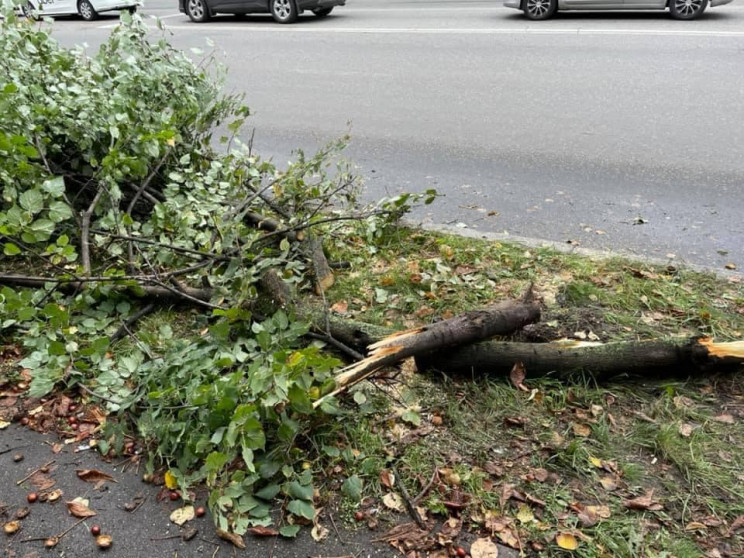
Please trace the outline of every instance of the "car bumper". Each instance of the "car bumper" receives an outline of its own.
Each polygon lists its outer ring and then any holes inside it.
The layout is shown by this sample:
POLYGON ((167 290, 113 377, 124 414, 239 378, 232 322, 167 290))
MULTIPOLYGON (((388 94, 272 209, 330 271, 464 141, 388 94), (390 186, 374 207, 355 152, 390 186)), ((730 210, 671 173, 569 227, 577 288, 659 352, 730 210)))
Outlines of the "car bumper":
POLYGON ((521 0, 507 0, 504 2, 504 6, 510 8, 521 9, 521 0))

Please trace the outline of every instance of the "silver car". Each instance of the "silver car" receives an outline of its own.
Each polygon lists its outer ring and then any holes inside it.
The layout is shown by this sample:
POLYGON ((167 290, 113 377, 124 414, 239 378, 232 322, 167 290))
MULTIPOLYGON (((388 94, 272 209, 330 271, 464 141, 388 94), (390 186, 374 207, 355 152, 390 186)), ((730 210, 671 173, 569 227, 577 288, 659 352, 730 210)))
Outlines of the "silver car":
POLYGON ((551 18, 557 11, 580 10, 596 11, 603 10, 664 10, 668 8, 671 16, 675 19, 684 20, 692 20, 700 16, 708 6, 714 7, 730 3, 733 0, 595 0, 506 0, 503 6, 522 10, 527 18, 533 20, 543 20, 551 18))

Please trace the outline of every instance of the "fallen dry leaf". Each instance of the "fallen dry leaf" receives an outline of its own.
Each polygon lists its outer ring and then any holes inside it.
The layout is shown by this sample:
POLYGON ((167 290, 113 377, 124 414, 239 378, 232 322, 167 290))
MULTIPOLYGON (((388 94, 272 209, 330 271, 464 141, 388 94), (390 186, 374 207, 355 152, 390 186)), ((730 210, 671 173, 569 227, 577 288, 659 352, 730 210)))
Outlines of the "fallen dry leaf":
POLYGON ((108 481, 117 482, 111 475, 95 469, 77 469, 76 472, 78 477, 85 482, 98 483, 102 481, 108 481))
POLYGON ((574 434, 581 437, 586 437, 590 436, 591 432, 591 428, 587 425, 582 423, 572 423, 572 429, 574 434))
POLYGON ((720 423, 729 424, 734 424, 735 420, 733 416, 729 414, 724 413, 716 416, 712 418, 712 420, 720 423))
POLYGON ((3 420, 0 420, 0 430, 6 429, 11 423, 7 421, 3 420))
POLYGON ((549 475, 547 470, 543 468, 536 468, 538 469, 533 469, 532 473, 536 481, 541 482, 541 483, 546 481, 547 480, 549 475))
POLYGON ((462 521, 457 518, 451 517, 446 521, 444 522, 440 530, 440 534, 444 537, 451 540, 455 538, 460 533, 462 526, 462 521))
POLYGON ((21 527, 21 521, 16 520, 6 522, 3 526, 3 530, 5 534, 9 536, 15 534, 21 527))
POLYGON ((332 305, 330 309, 334 312, 338 313, 339 314, 346 314, 348 311, 348 303, 345 301, 338 301, 332 305))
POLYGON ((556 537, 556 542, 560 548, 567 550, 576 550, 578 547, 578 542, 576 538, 573 534, 567 533, 559 533, 556 537))
POLYGON ((680 424, 678 431, 683 437, 690 437, 692 433, 694 428, 692 424, 686 423, 682 423, 684 424, 680 424))
POLYGON ((685 531, 707 530, 707 526, 705 524, 695 521, 693 521, 685 525, 685 531))
POLYGON ((240 549, 245 549, 246 546, 241 536, 221 529, 217 529, 216 534, 222 539, 232 543, 235 546, 240 549))
POLYGON ((194 519, 195 515, 195 508, 191 505, 187 505, 173 511, 170 515, 169 519, 174 523, 181 526, 188 521, 194 519))
POLYGON ((530 507, 526 504, 522 504, 519 508, 517 515, 517 519, 519 520, 521 524, 531 523, 534 519, 534 515, 530 507))
POLYGON ((526 376, 526 369, 524 365, 521 361, 517 361, 513 366, 510 372, 510 380, 514 386, 523 391, 531 391, 523 383, 526 376))
POLYGON ((111 547, 113 542, 112 536, 107 534, 102 534, 96 537, 96 545, 100 548, 105 550, 111 547))
POLYGON ((66 503, 69 513, 75 517, 79 518, 83 518, 90 517, 97 515, 97 513, 88 507, 89 501, 85 499, 78 497, 66 503))
POLYGON ((63 491, 60 489, 56 489, 48 494, 47 497, 47 501, 52 503, 56 501, 63 495, 63 491))
POLYGON ((626 499, 622 501, 623 506, 629 509, 644 511, 659 511, 663 509, 663 506, 657 501, 653 500, 653 491, 650 491, 642 496, 632 499, 626 499))
POLYGON ((405 504, 401 496, 396 493, 387 493, 383 498, 383 504, 388 508, 400 512, 404 512, 406 509, 405 504))
POLYGON ((385 469, 380 472, 379 478, 382 485, 389 489, 394 485, 395 479, 394 473, 393 473, 386 469, 385 469))
POLYGON ((324 540, 329 534, 329 530, 320 524, 316 522, 313 527, 311 531, 311 535, 313 539, 317 542, 324 540))
POLYGON ((279 532, 277 530, 263 526, 253 526, 255 527, 250 527, 245 531, 248 533, 255 536, 261 537, 278 536, 279 532))
POLYGON ((600 482, 604 489, 610 492, 615 490, 618 488, 618 484, 615 478, 608 476, 600 478, 600 482))
POLYGON ((56 481, 41 471, 38 471, 32 475, 29 480, 34 487, 40 491, 44 491, 47 490, 56 484, 56 481))
POLYGON ((478 538, 472 544, 470 550, 470 554, 472 558, 498 558, 499 553, 498 546, 488 538, 478 538))

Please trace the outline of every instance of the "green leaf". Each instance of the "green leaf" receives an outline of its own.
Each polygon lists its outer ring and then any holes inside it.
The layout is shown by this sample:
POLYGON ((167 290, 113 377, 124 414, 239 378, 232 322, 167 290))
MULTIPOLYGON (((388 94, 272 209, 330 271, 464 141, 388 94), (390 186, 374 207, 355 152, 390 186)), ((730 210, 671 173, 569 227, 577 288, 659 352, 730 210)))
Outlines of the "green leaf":
POLYGON ((288 398, 293 409, 299 413, 310 414, 313 412, 313 406, 305 390, 297 385, 293 385, 288 392, 288 398))
POLYGON ((416 412, 412 410, 407 410, 402 414, 401 418, 402 420, 411 424, 418 427, 421 423, 421 419, 420 415, 416 412))
POLYGON ((300 525, 285 525, 279 528, 279 532, 282 537, 290 538, 294 538, 299 533, 300 529, 300 525))
POLYGON ((6 242, 4 246, 4 251, 3 249, 4 254, 8 256, 12 256, 17 255, 21 253, 21 249, 15 244, 10 242, 6 242))
POLYGON ((216 472, 220 470, 226 464, 228 460, 228 456, 222 453, 218 452, 211 452, 207 457, 205 463, 206 470, 210 472, 216 472))
POLYGON ((303 517, 309 520, 314 519, 315 515, 315 510, 313 505, 309 502, 302 500, 292 500, 286 508, 293 514, 299 517, 303 517))
POLYGON ((65 191, 64 176, 58 176, 51 179, 45 181, 42 185, 42 189, 56 198, 61 197, 65 191))
POLYGON ((30 189, 32 190, 27 190, 21 193, 18 198, 19 205, 25 210, 33 214, 40 212, 44 206, 44 200, 41 192, 37 189, 30 189))
POLYGON ((273 500, 280 491, 281 488, 278 484, 274 483, 266 486, 255 492, 255 496, 264 500, 273 500))
POLYGON ((50 204, 49 209, 48 215, 50 220, 55 223, 59 223, 72 217, 72 213, 68 205, 61 201, 55 201, 50 204))
POLYGON ((342 486, 342 493, 350 499, 355 502, 361 501, 363 484, 361 479, 355 474, 345 480, 342 486))
POLYGON ((294 481, 289 484, 289 495, 294 498, 303 500, 312 501, 313 499, 314 490, 312 485, 303 485, 296 481, 294 481))

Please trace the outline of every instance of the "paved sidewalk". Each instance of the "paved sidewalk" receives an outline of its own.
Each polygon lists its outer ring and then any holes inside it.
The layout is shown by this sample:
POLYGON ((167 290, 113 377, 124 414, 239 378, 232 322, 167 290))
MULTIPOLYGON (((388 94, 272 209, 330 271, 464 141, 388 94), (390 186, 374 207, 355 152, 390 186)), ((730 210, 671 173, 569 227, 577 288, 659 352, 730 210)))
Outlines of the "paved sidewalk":
MULTIPOLYGON (((318 544, 310 537, 310 528, 302 529, 296 539, 245 537, 246 549, 240 550, 217 537, 214 525, 209 516, 194 519, 180 528, 169 520, 170 513, 183 505, 178 501, 158 500, 159 487, 141 481, 142 471, 118 458, 107 464, 95 451, 75 451, 77 444, 64 445, 56 435, 43 435, 15 423, 0 431, 0 523, 13 520, 18 509, 29 508, 29 514, 21 521, 21 529, 13 535, 0 535, 2 555, 9 558, 29 558, 40 556, 86 557, 91 556, 169 558, 248 556, 253 557, 304 558, 313 557, 384 558, 401 556, 391 546, 371 541, 383 533, 362 528, 349 532, 336 520, 343 543, 329 524, 325 526, 331 531, 326 539, 318 544), (65 503, 77 497, 89 499, 89 507, 98 514, 81 522, 70 514, 65 503), (101 486, 81 480, 75 472, 79 469, 95 469, 111 475, 116 482, 106 482, 101 486), (99 525, 103 533, 111 535, 114 543, 106 552, 98 549, 89 528, 94 525, 99 525), (26 498, 30 492, 48 493, 58 488, 64 493, 54 503, 38 501, 29 505, 26 498), (48 474, 36 476, 35 481, 55 484, 42 490, 35 488, 30 479, 18 484, 20 480, 50 462, 48 474), (52 550, 46 550, 44 539, 61 534, 72 527, 52 550), (182 540, 181 534, 190 527, 198 528, 198 534, 189 541, 182 540), (144 499, 143 503, 133 511, 127 511, 124 505, 144 499), (62 449, 56 454, 53 449, 53 444, 62 444, 62 449), (24 457, 19 461, 14 460, 20 455, 24 457)), ((205 498, 203 494, 196 505, 204 505, 205 498)))

